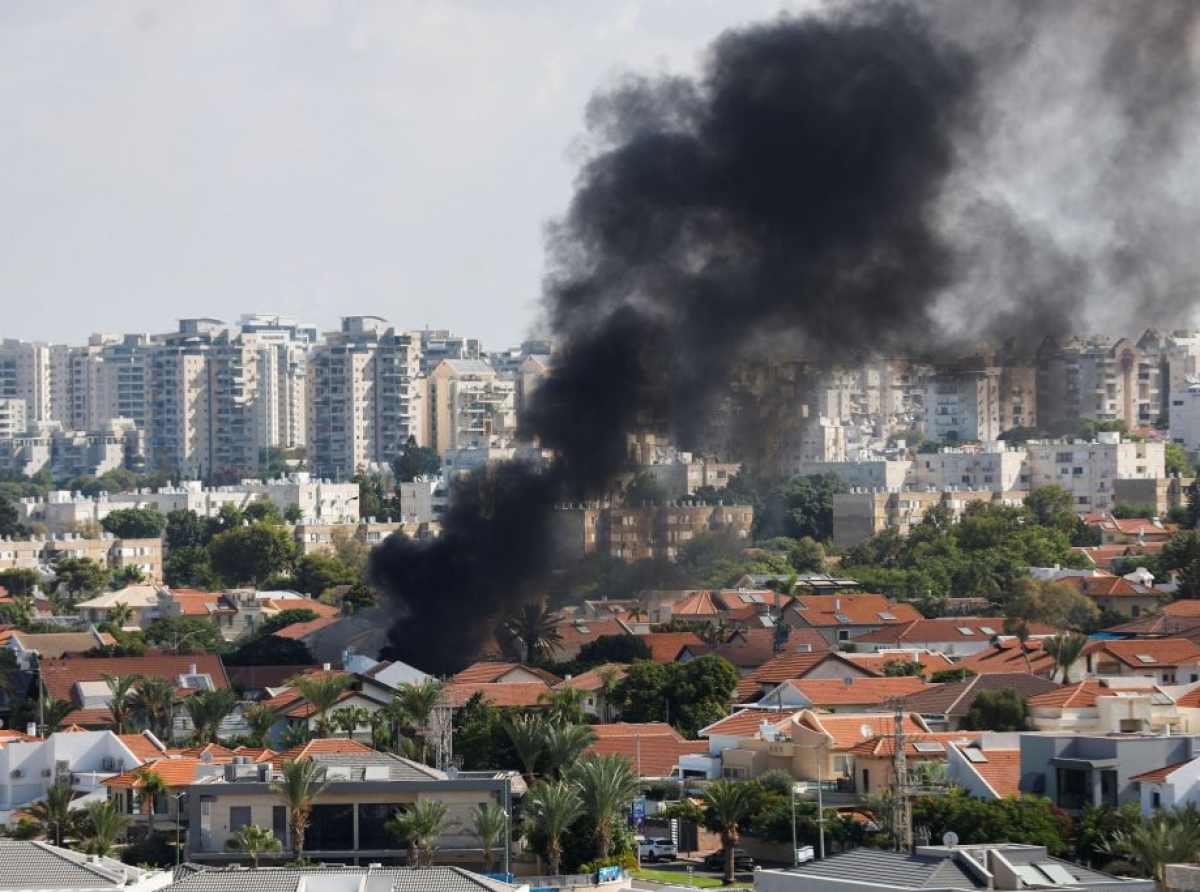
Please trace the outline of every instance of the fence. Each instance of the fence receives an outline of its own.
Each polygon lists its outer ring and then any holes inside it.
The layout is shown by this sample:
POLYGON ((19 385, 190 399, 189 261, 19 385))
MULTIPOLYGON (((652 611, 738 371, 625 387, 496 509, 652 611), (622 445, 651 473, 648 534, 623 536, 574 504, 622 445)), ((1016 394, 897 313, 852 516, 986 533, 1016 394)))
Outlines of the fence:
MULTIPOLYGON (((540 890, 555 890, 572 887, 580 887, 595 886, 599 883, 598 874, 586 874, 530 877, 522 876, 516 877, 514 881, 523 884, 527 884, 533 892, 540 890)), ((605 883, 630 879, 627 871, 621 870, 618 877, 611 880, 606 879, 605 883)))

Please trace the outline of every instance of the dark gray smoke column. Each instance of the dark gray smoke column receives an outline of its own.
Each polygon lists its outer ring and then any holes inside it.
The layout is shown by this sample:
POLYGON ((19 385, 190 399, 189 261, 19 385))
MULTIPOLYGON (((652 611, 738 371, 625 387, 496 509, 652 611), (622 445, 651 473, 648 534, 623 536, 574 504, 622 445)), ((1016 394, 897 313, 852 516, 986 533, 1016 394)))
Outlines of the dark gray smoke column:
POLYGON ((934 38, 924 17, 897 5, 867 5, 819 19, 786 19, 719 37, 699 79, 629 80, 594 100, 587 114, 594 146, 569 212, 552 237, 547 314, 565 349, 525 420, 527 430, 562 456, 555 470, 539 476, 517 468, 471 482, 459 496, 440 541, 426 545, 393 538, 373 554, 374 577, 403 606, 389 655, 436 672, 461 667, 499 614, 534 594, 547 569, 546 532, 554 496, 578 497, 599 491, 625 460, 625 435, 645 413, 671 426, 684 444, 704 422, 716 390, 727 381, 730 363, 774 339, 819 356, 865 346, 913 348, 929 342, 935 298, 951 281, 955 256, 933 227, 933 214, 954 158, 952 134, 968 120, 976 80, 969 60, 934 38))

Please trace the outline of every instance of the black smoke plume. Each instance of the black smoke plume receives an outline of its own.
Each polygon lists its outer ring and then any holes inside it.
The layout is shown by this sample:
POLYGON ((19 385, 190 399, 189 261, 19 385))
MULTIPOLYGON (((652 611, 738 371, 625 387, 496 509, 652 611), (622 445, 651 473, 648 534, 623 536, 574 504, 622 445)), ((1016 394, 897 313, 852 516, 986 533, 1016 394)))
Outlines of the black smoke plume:
MULTIPOLYGON (((587 154, 569 210, 550 235, 545 317, 564 349, 523 419, 525 433, 559 456, 551 469, 503 468, 462 485, 440 541, 427 544, 392 538, 373 554, 373 576, 401 607, 389 654, 431 671, 449 671, 469 660, 500 614, 537 594, 549 567, 550 518, 555 500, 597 496, 627 463, 627 434, 647 422, 666 429, 684 447, 697 440, 735 363, 771 354, 830 360, 869 349, 907 353, 945 350, 978 336, 1060 332, 1101 288, 1134 282, 1145 232, 1131 219, 1108 228, 1103 270, 1078 246, 1046 234, 1071 201, 1039 214, 1036 199, 1006 183, 1021 180, 1022 161, 1041 172, 1036 152, 1014 157, 1014 131, 1039 128, 1039 113, 1089 95, 1118 109, 1073 160, 1086 170, 1094 159, 1165 159, 1179 142, 1182 126, 1144 107, 1159 92, 1195 97, 1194 77, 1156 74, 1154 51, 1162 45, 1182 64, 1193 43, 1171 32, 1194 19, 1194 5, 1177 3, 1139 31, 1138 3, 1017 2, 1002 16, 992 4, 860 3, 725 33, 710 47, 698 77, 625 78, 596 97, 587 109, 587 154), (1071 39, 1096 46, 1092 80, 1059 92, 1043 79, 1072 56, 1071 39), (1122 66, 1134 70, 1136 98, 1120 92, 1122 66), (1150 125, 1153 149, 1137 141, 1150 125)), ((1092 185, 1112 192, 1089 206, 1129 212, 1134 198, 1106 171, 1092 185)), ((1191 280, 1182 273, 1153 293, 1176 293, 1191 280)), ((1136 296, 1140 307, 1161 307, 1148 287, 1136 296)), ((1053 192, 1053 175, 1036 180, 1053 192)))

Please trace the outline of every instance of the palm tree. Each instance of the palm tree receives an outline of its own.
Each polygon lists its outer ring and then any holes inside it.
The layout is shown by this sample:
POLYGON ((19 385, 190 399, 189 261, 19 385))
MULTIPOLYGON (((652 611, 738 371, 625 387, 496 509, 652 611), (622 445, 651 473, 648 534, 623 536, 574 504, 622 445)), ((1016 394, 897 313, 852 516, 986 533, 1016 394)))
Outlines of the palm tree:
POLYGON ((306 722, 299 722, 287 725, 279 736, 279 745, 281 750, 285 751, 308 742, 312 739, 311 731, 306 722))
POLYGON ((173 681, 161 676, 142 676, 131 698, 131 705, 144 719, 151 732, 162 741, 169 744, 174 716, 174 707, 177 701, 176 689, 173 681))
POLYGON ((269 748, 271 742, 270 737, 271 731, 279 720, 277 714, 268 707, 259 705, 247 710, 243 713, 243 717, 249 729, 249 735, 257 747, 269 748))
POLYGON ((1081 634, 1064 634, 1043 641, 1043 650, 1054 658, 1056 667, 1062 674, 1062 684, 1067 685, 1071 683, 1069 677, 1070 669, 1078 660, 1089 641, 1088 636, 1081 634))
POLYGON ((354 733, 358 728, 369 724, 370 714, 365 708, 353 706, 333 711, 331 724, 346 734, 347 738, 353 738, 354 733))
POLYGON ((542 756, 546 764, 545 773, 552 777, 559 777, 580 758, 590 745, 597 739, 597 735, 589 727, 582 725, 547 725, 544 730, 542 756))
POLYGON ((272 829, 265 829, 253 824, 240 826, 230 837, 226 843, 226 848, 235 851, 245 851, 250 858, 254 869, 258 867, 258 858, 260 853, 274 853, 282 850, 282 842, 276 837, 272 829))
POLYGON ((734 881, 734 851, 740 839, 740 825, 751 816, 754 807, 755 793, 750 784, 726 780, 716 780, 705 789, 704 796, 709 825, 715 825, 719 830, 725 858, 724 869, 724 885, 732 885, 734 881))
POLYGON ((55 733, 61 729, 66 718, 77 708, 71 701, 52 698, 48 696, 42 700, 42 720, 45 733, 55 733))
POLYGON ((541 716, 513 716, 505 726, 519 760, 524 768, 524 776, 527 783, 532 783, 538 763, 544 754, 549 730, 548 724, 541 716))
POLYGON ((1005 632, 1018 640, 1028 673, 1032 674, 1033 670, 1028 645, 1030 633, 1027 623, 1022 619, 1011 617, 1005 619, 1004 627, 1005 632))
POLYGON ((1106 852, 1128 862, 1135 868, 1155 880, 1160 890, 1166 891, 1165 871, 1167 864, 1191 862, 1200 846, 1200 828, 1195 809, 1178 809, 1159 811, 1129 832, 1118 831, 1102 846, 1106 852))
POLYGON ((169 788, 160 774, 153 771, 148 771, 140 776, 139 798, 142 809, 147 812, 148 834, 152 836, 154 832, 154 823, 156 811, 156 801, 169 793, 169 788))
POLYGON ((409 849, 409 865, 415 867, 421 866, 422 856, 425 866, 432 866, 434 847, 437 839, 444 829, 455 823, 446 821, 448 809, 444 803, 436 800, 421 800, 409 809, 397 812, 384 826, 401 840, 407 841, 409 849))
POLYGON ((538 702, 546 705, 545 713, 552 722, 559 725, 579 724, 585 721, 586 717, 583 707, 583 692, 577 688, 568 685, 555 690, 543 692, 538 697, 538 702))
POLYGON ((625 757, 615 754, 601 756, 593 754, 576 763, 569 774, 570 779, 577 785, 584 807, 595 823, 596 859, 607 858, 610 851, 615 823, 627 812, 629 803, 641 790, 640 779, 625 757))
POLYGON ((315 732, 317 737, 324 738, 329 736, 330 727, 327 714, 353 681, 352 675, 342 675, 320 674, 296 676, 287 683, 302 695, 317 717, 315 732))
POLYGON ((388 710, 384 709, 371 713, 369 721, 371 732, 371 747, 379 751, 386 751, 390 749, 392 744, 391 717, 388 710))
POLYGON ((562 638, 557 626, 558 617, 554 612, 548 609, 545 605, 529 602, 513 613, 504 623, 504 628, 525 646, 525 662, 532 664, 542 657, 559 648, 562 638))
POLYGON ((123 629, 130 622, 133 617, 133 609, 128 605, 122 602, 117 602, 109 607, 107 615, 107 621, 119 629, 123 629))
POLYGON ((310 760, 294 760, 282 764, 280 779, 271 783, 271 789, 280 795, 288 811, 288 819, 294 860, 302 861, 304 837, 314 799, 322 793, 328 785, 325 768, 310 760))
POLYGON ((474 830, 479 839, 483 855, 485 874, 492 871, 494 861, 493 850, 496 844, 504 837, 508 822, 508 816, 506 810, 496 802, 472 808, 471 817, 474 830))
POLYGON ((86 809, 88 828, 87 835, 83 842, 87 853, 102 856, 108 856, 122 833, 131 821, 129 817, 118 812, 109 801, 92 801, 87 804, 86 809))
POLYGON ((24 809, 20 816, 29 818, 40 825, 42 834, 48 837, 53 836, 55 845, 61 847, 65 827, 70 817, 70 804, 74 797, 74 791, 69 784, 59 781, 49 787, 44 798, 24 809))
POLYGON ((219 690, 217 691, 197 691, 184 698, 182 703, 193 726, 195 742, 199 745, 216 742, 220 725, 233 711, 239 701, 238 695, 233 690, 219 690))
POLYGON ((558 876, 563 848, 562 838, 575 822, 586 813, 583 803, 575 786, 565 781, 550 782, 538 781, 527 792, 523 802, 526 825, 529 831, 545 836, 550 874, 558 876))
POLYGON ((420 737, 420 761, 424 762, 426 758, 428 737, 431 730, 433 716, 443 693, 443 684, 435 679, 428 679, 418 684, 406 683, 401 685, 394 694, 388 708, 398 726, 418 733, 420 737))
POLYGON ((612 721, 612 706, 616 696, 616 692, 621 678, 621 670, 615 666, 608 666, 599 670, 597 674, 600 682, 597 692, 599 696, 601 705, 601 718, 603 722, 608 723, 612 721))
POLYGON ((107 704, 112 716, 114 734, 124 734, 132 732, 132 711, 131 695, 135 686, 141 678, 137 675, 115 676, 105 673, 101 675, 112 693, 112 697, 107 704))

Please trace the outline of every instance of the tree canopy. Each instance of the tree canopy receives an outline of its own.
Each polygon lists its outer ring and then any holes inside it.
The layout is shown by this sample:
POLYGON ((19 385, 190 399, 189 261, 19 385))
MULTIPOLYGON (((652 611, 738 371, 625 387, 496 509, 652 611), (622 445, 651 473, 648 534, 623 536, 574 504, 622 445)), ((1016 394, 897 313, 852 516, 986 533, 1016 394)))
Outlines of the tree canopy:
POLYGON ((101 524, 105 530, 117 538, 128 539, 148 539, 157 538, 162 534, 166 521, 158 511, 148 508, 132 507, 114 510, 101 520, 101 524))

